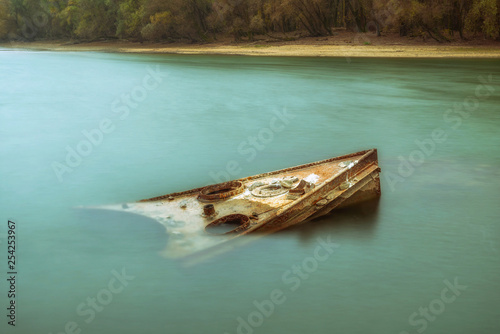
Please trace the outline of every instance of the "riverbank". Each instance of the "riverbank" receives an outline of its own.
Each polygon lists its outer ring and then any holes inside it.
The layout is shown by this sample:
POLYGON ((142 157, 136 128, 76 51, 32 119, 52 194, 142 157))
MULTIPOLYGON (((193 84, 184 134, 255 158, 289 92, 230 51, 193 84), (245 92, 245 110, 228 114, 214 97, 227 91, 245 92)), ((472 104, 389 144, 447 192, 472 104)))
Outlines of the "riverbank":
POLYGON ((500 43, 492 41, 461 41, 442 44, 432 41, 424 41, 420 39, 402 38, 398 36, 386 36, 377 37, 371 34, 361 34, 347 33, 343 35, 317 38, 308 37, 290 41, 275 40, 267 38, 249 42, 236 43, 229 39, 206 44, 162 43, 144 43, 124 41, 101 41, 85 43, 70 43, 66 41, 48 41, 0 43, 0 47, 38 50, 61 51, 84 51, 130 53, 198 54, 236 55, 255 56, 294 56, 317 57, 387 57, 460 58, 500 58, 500 43))

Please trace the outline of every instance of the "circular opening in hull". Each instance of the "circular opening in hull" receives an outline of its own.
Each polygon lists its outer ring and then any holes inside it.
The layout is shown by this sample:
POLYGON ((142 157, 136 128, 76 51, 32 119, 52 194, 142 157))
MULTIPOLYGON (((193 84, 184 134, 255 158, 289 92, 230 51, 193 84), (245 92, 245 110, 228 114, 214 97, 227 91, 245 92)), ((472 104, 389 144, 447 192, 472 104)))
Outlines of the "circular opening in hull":
POLYGON ((238 194, 243 192, 244 188, 242 182, 238 181, 231 181, 224 183, 220 184, 206 187, 201 190, 198 199, 205 201, 211 201, 224 199, 238 194))
POLYGON ((249 217, 245 215, 239 214, 232 214, 227 216, 222 217, 212 222, 205 227, 205 231, 211 234, 221 235, 238 233, 246 229, 250 221, 249 217))
POLYGON ((259 187, 256 188, 251 191, 252 195, 258 197, 273 197, 281 195, 287 192, 288 190, 289 189, 285 188, 278 184, 269 184, 271 185, 266 185, 259 187))

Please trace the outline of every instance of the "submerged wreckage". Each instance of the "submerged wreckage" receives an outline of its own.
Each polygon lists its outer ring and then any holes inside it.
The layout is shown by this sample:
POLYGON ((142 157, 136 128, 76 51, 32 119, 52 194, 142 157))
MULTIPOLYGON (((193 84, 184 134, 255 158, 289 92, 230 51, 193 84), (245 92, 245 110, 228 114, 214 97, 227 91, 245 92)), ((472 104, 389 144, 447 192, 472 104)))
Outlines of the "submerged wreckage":
POLYGON ((163 255, 176 258, 199 254, 216 253, 229 247, 231 241, 248 234, 267 234, 327 214, 334 209, 354 204, 380 196, 379 168, 376 148, 347 155, 248 177, 228 182, 152 198, 133 203, 105 206, 99 208, 129 212, 153 218, 165 226, 169 239, 163 255))

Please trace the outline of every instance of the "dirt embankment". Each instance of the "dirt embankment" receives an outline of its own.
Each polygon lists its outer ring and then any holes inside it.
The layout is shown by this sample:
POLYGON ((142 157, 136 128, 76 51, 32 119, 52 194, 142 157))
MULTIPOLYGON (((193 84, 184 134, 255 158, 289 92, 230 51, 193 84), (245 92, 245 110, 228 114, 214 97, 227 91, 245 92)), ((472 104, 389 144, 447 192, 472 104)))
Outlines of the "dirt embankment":
POLYGON ((333 36, 316 38, 312 37, 306 37, 289 40, 284 40, 282 36, 257 38, 253 41, 236 43, 229 38, 221 39, 213 43, 199 44, 167 43, 144 43, 124 41, 103 41, 84 43, 75 43, 64 41, 43 41, 24 43, 19 42, 1 43, 0 47, 58 51, 87 51, 110 52, 137 53, 195 54, 215 54, 238 55, 267 56, 297 56, 320 57, 436 57, 481 58, 500 58, 500 42, 479 39, 475 39, 466 41, 458 40, 448 43, 438 43, 432 40, 424 40, 420 38, 401 37, 395 34, 388 34, 378 37, 373 34, 362 34, 343 31, 337 32, 333 36))

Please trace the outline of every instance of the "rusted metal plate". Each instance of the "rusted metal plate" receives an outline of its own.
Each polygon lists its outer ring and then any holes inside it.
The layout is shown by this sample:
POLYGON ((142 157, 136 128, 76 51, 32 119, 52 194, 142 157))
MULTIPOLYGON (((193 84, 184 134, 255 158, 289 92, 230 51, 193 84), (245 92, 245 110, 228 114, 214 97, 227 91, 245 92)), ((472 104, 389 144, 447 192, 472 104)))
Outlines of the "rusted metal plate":
POLYGON ((130 212, 143 215, 155 219, 165 227, 169 240, 163 254, 169 257, 178 258, 202 254, 214 253, 227 248, 231 241, 249 235, 264 235, 327 214, 336 208, 357 203, 364 200, 380 196, 379 172, 377 150, 372 149, 347 155, 276 171, 257 175, 216 185, 163 195, 133 203, 105 206, 99 208, 130 212), (229 223, 228 230, 221 233, 213 232, 212 227, 223 227, 229 223))

